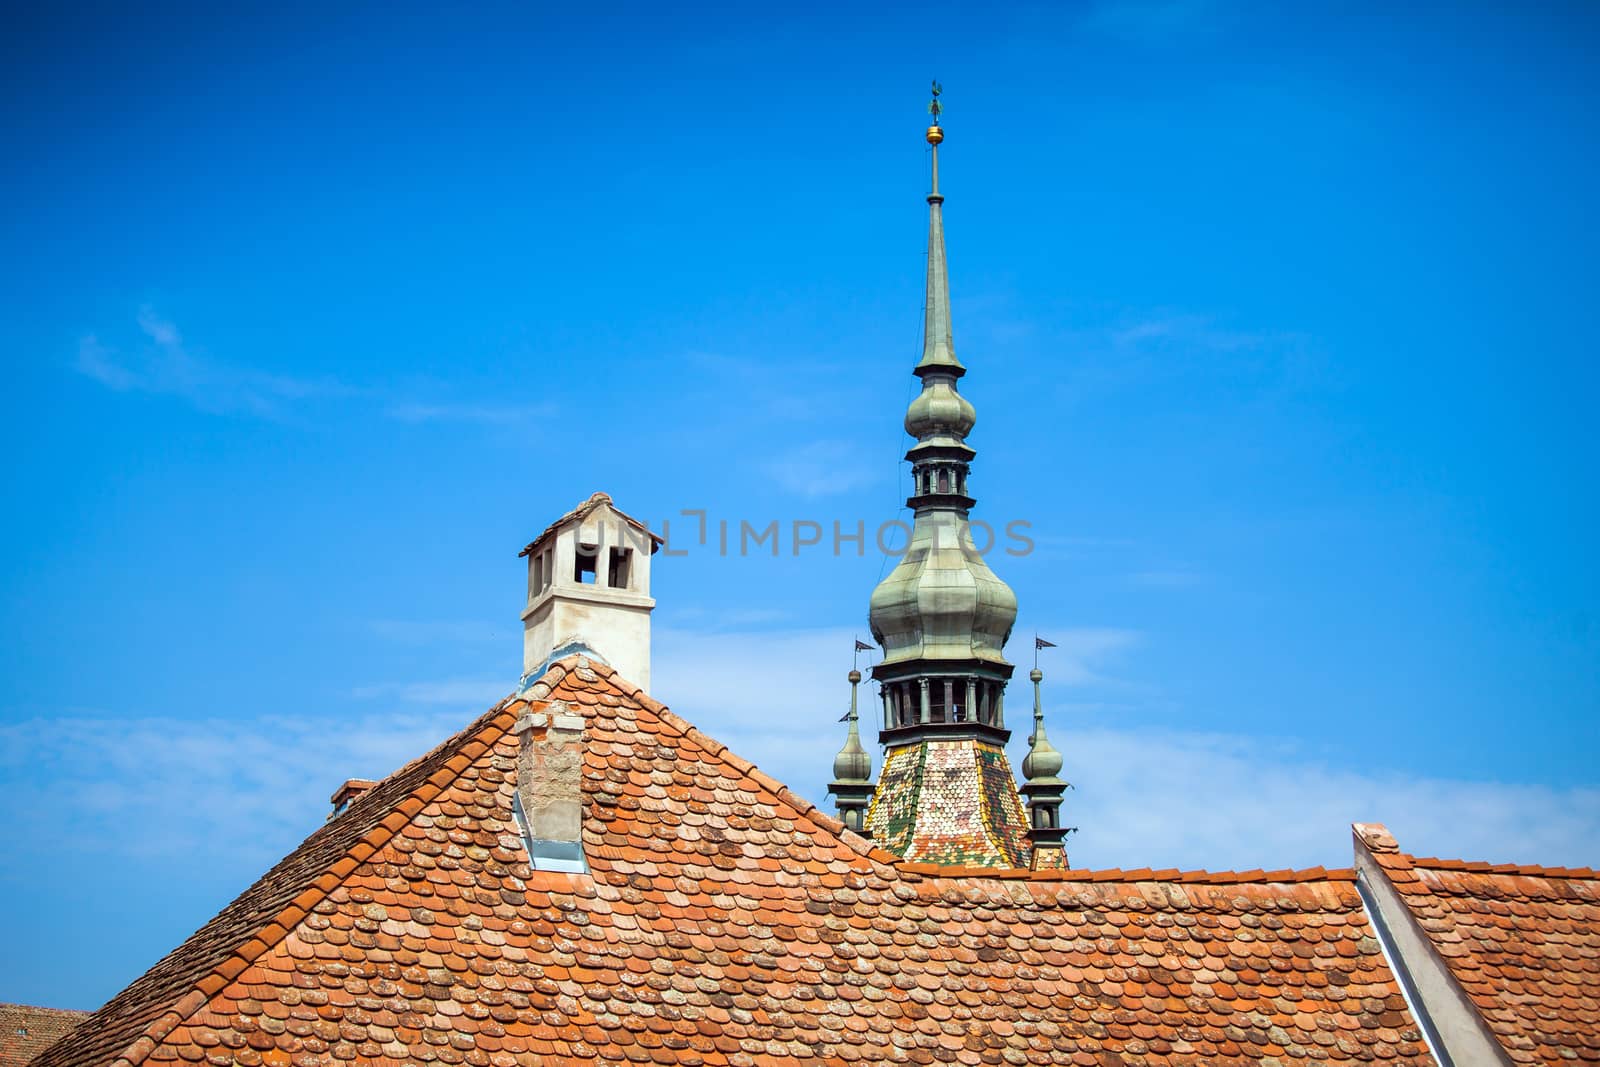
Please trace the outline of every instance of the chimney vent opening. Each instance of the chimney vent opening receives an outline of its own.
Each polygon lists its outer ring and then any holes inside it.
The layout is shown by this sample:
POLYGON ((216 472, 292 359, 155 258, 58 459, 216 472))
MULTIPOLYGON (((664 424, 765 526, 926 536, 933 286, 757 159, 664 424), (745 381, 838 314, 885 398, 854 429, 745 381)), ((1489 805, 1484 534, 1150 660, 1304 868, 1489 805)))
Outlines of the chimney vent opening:
POLYGON ((593 584, 597 583, 598 559, 598 546, 580 544, 576 546, 574 570, 574 581, 580 584, 593 584))
POLYGON ((612 547, 609 556, 608 584, 612 589, 630 589, 630 575, 632 559, 632 549, 612 547))

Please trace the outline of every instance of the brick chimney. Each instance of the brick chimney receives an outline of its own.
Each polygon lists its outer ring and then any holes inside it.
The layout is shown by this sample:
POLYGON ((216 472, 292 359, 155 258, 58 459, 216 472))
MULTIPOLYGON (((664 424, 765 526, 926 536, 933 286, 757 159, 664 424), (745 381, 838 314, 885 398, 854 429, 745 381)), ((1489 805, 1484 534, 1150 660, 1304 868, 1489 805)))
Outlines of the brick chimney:
POLYGON ((584 745, 584 719, 558 701, 532 705, 513 726, 519 742, 515 811, 534 870, 587 874, 588 869, 581 846, 581 781, 584 745))
POLYGON ((330 799, 333 808, 327 818, 331 820, 346 811, 351 803, 377 785, 376 781, 364 779, 348 779, 333 793, 330 799))

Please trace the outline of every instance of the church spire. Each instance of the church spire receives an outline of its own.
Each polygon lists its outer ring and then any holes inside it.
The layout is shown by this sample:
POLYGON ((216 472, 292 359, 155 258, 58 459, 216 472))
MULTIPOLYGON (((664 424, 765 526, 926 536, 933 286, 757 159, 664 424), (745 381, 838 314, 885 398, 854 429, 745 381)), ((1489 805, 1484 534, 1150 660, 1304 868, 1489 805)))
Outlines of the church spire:
MULTIPOLYGON (((1003 729, 999 705, 1001 691, 1013 668, 1002 654, 1016 616, 1016 596, 992 571, 974 544, 967 516, 977 501, 968 493, 968 475, 976 452, 965 440, 977 421, 974 406, 957 392, 956 383, 966 370, 955 356, 950 324, 949 291, 942 223, 943 196, 938 187, 937 154, 945 134, 940 124, 939 86, 935 83, 932 111, 936 121, 925 133, 933 152, 933 192, 927 197, 930 217, 924 351, 914 371, 923 386, 906 411, 904 429, 916 440, 904 457, 912 463, 912 494, 907 500, 915 515, 909 547, 897 566, 871 595, 870 619, 873 635, 884 648, 884 658, 872 672, 879 681, 934 660, 950 670, 982 668, 983 678, 962 677, 951 697, 966 722, 1003 729)), ((896 726, 930 722, 929 696, 913 701, 911 722, 899 721, 896 726)), ((943 671, 930 701, 943 713, 943 671)))
POLYGON ((938 122, 943 109, 939 101, 942 88, 935 81, 930 111, 935 119, 926 132, 926 139, 931 147, 931 190, 927 197, 930 210, 923 353, 915 372, 921 375, 927 370, 941 368, 958 377, 966 372, 955 354, 951 322, 948 278, 942 220, 943 197, 939 188, 939 147, 945 136, 938 122))
POLYGON ((904 457, 912 464, 912 528, 906 553, 872 593, 869 616, 872 632, 885 654, 871 672, 883 699, 883 726, 878 738, 887 749, 864 827, 878 844, 906 858, 940 864, 1017 868, 1028 862, 1027 819, 1003 748, 1010 735, 1004 724, 1003 695, 1014 668, 1002 654, 1017 614, 1015 594, 992 572, 975 542, 967 517, 977 501, 968 493, 968 474, 976 452, 965 440, 977 421, 974 408, 955 388, 965 371, 954 351, 937 154, 944 137, 938 83, 934 83, 933 125, 925 131, 932 155, 924 347, 914 371, 923 386, 905 413, 905 430, 916 440, 904 457))

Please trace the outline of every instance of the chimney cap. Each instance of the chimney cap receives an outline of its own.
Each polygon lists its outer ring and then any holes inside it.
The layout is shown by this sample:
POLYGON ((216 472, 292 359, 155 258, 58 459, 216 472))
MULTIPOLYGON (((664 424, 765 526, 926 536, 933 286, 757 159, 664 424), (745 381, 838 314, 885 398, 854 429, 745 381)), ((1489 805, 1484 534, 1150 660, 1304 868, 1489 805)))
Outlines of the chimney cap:
POLYGON ((378 781, 356 778, 351 778, 342 783, 334 792, 330 798, 330 802, 336 807, 340 807, 378 785, 378 781))
POLYGON ((649 538, 651 555, 655 553, 665 543, 665 539, 651 531, 646 524, 618 509, 609 494, 598 490, 576 507, 551 524, 519 553, 519 558, 530 555, 537 546, 557 530, 575 521, 580 522, 599 507, 607 506, 629 525, 649 538))

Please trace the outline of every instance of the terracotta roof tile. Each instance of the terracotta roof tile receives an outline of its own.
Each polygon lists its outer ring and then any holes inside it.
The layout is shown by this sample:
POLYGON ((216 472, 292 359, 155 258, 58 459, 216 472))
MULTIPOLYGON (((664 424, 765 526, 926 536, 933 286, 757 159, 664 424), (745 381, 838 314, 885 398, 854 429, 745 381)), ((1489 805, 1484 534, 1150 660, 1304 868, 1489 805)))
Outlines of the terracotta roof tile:
POLYGON ((1402 852, 1385 829, 1359 824, 1356 830, 1513 1062, 1531 1064, 1566 1062, 1600 1063, 1600 877, 1591 869, 1552 868, 1412 857, 1402 852), (1375 829, 1381 847, 1373 847, 1375 829))
POLYGON ((535 547, 556 529, 576 519, 581 520, 603 505, 609 506, 627 523, 646 535, 650 539, 652 553, 665 542, 663 538, 651 532, 646 524, 617 509, 609 494, 598 490, 581 503, 553 522, 527 545, 519 554, 519 558, 531 554, 535 547))
POLYGON ((46 1048, 89 1016, 89 1012, 4 1003, 0 1003, 0 1067, 23 1067, 46 1048))
POLYGON ((532 1063, 1055 1063, 1342 1062, 1431 1063, 1373 935, 1348 872, 1038 872, 900 864, 602 667, 574 658, 553 666, 521 700, 507 700, 450 741, 362 796, 180 948, 46 1054, 43 1067, 121 1062, 331 1065, 350 1063, 513 1065, 532 1063), (518 742, 510 727, 530 703, 558 698, 586 718, 583 840, 589 875, 531 871, 511 812, 518 742))

